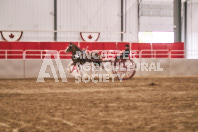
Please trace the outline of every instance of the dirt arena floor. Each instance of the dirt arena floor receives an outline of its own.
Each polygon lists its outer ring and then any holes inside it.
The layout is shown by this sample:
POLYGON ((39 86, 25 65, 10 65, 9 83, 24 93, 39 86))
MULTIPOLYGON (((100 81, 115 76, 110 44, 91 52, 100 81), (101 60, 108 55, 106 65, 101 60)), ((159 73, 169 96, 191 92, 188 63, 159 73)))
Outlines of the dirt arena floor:
POLYGON ((153 131, 168 132, 172 131, 187 132, 194 132, 198 131, 198 77, 192 77, 186 78, 134 78, 130 80, 126 80, 121 83, 117 80, 113 83, 75 83, 73 79, 69 79, 67 83, 56 83, 52 80, 48 79, 45 83, 36 83, 36 79, 20 80, 0 80, 0 132, 79 132, 114 132, 153 131))

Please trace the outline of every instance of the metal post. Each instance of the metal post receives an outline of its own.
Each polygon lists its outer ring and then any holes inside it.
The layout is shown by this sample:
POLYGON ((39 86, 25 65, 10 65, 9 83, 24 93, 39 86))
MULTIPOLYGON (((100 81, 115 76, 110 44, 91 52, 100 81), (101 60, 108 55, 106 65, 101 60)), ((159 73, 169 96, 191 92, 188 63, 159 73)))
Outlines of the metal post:
MULTIPOLYGON (((54 30, 57 31, 57 0, 54 0, 54 30)), ((57 32, 54 32, 54 41, 57 41, 57 32)))
MULTIPOLYGON (((124 22, 124 17, 123 14, 124 16, 123 12, 124 6, 123 8, 124 5, 123 0, 121 0, 121 31, 122 33, 124 29, 124 24, 123 26, 124 22)), ((123 41, 123 33, 121 35, 121 41, 123 41)))
POLYGON ((184 40, 185 44, 184 42, 184 47, 186 50, 187 38, 187 2, 188 1, 184 2, 184 40))
POLYGON ((41 61, 42 59, 42 55, 43 57, 42 51, 41 49, 41 61))
POLYGON ((181 0, 174 0, 174 42, 181 42, 181 0))
POLYGON ((7 56, 7 49, 5 52, 6 55, 5 56, 6 61, 8 57, 7 56))

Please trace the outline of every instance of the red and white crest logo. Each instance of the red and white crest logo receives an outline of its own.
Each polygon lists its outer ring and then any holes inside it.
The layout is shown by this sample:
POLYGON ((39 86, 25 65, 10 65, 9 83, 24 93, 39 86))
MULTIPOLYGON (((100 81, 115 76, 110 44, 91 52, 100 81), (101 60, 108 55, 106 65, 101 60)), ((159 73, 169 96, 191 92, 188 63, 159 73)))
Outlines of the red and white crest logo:
POLYGON ((99 32, 80 32, 80 35, 83 41, 90 42, 94 42, 98 41, 100 34, 99 32))
POLYGON ((19 41, 21 39, 23 32, 21 31, 1 31, 1 35, 4 40, 7 41, 19 41))

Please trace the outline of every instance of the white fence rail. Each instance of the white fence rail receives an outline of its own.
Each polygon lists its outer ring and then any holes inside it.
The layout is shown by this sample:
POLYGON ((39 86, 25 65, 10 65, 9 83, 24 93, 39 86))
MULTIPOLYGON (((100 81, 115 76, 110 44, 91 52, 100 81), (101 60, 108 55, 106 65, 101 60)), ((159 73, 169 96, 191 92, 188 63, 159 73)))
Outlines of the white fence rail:
POLYGON ((23 58, 26 59, 28 58, 29 59, 37 57, 36 58, 40 57, 38 58, 43 59, 45 57, 50 57, 51 59, 52 55, 56 56, 55 55, 59 56, 59 52, 56 50, 26 50, 25 52, 24 50, 23 58), (29 58, 27 57, 31 57, 29 58))
POLYGON ((10 57, 14 57, 16 60, 16 57, 20 57, 20 55, 23 59, 24 54, 23 50, 0 50, 0 56, 1 60, 2 58, 6 59, 10 59, 10 57))
MULTIPOLYGON (((64 58, 68 59, 71 58, 72 54, 70 53, 65 53, 65 50, 59 50, 61 51, 53 50, 24 50, 26 51, 20 50, 0 50, 0 59, 44 59, 44 57, 53 58, 56 56, 64 59, 64 58)), ((194 51, 176 50, 170 50, 172 51, 166 50, 140 50, 142 51, 136 50, 131 50, 130 55, 131 58, 181 58, 194 59, 198 59, 198 51, 194 51)), ((93 50, 87 52, 93 52, 102 53, 102 54, 104 58, 108 58, 110 56, 115 56, 123 52, 124 51, 116 50, 93 50)))

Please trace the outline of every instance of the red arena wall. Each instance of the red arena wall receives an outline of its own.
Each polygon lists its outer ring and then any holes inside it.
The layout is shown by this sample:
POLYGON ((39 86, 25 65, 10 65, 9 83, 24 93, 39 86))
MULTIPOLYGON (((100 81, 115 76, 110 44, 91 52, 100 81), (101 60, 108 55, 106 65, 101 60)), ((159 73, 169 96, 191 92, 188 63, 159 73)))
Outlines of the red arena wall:
MULTIPOLYGON (((141 57, 144 58, 154 58, 152 57, 159 58, 184 58, 184 43, 137 43, 121 42, 91 42, 93 43, 87 42, 71 42, 77 45, 82 49, 88 47, 89 52, 90 51, 95 50, 123 50, 125 49, 125 45, 129 43, 131 50, 135 51, 137 55, 135 57, 139 58, 140 56, 139 54, 141 53, 141 57), (169 56, 170 51, 171 52, 172 52, 171 56, 169 56), (152 55, 155 54, 155 56, 152 55)), ((4 58, 3 54, 7 49, 10 54, 17 54, 17 51, 13 51, 16 50, 20 50, 24 51, 31 50, 56 50, 58 51, 65 50, 67 46, 68 46, 70 42, 0 42, 0 58, 4 58)), ((35 51, 30 54, 40 54, 35 51)), ((13 56, 9 58, 22 58, 20 57, 15 57, 13 56)), ((61 54, 65 54, 66 53, 60 52, 61 54)), ((36 58, 38 57, 34 57, 32 58, 36 58)))

